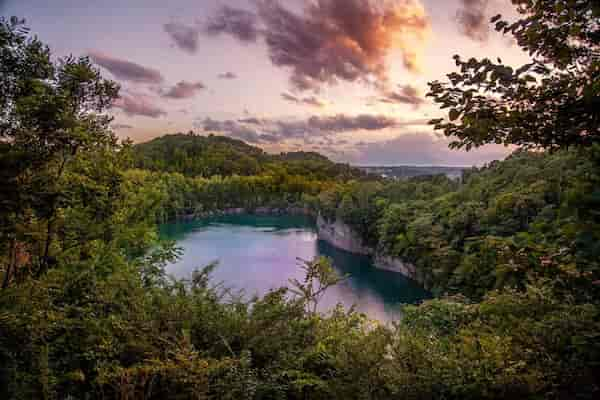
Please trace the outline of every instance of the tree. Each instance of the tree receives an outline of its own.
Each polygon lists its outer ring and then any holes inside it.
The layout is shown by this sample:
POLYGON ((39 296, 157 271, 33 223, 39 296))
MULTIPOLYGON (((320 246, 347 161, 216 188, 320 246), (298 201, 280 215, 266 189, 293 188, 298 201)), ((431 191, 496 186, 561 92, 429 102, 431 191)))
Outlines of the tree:
MULTIPOLYGON (((53 262, 52 249, 59 218, 58 211, 69 202, 65 175, 81 153, 98 154, 106 150, 112 151, 117 149, 117 139, 108 127, 112 118, 104 114, 118 95, 118 87, 114 82, 103 79, 87 58, 66 57, 55 63, 51 61, 49 49, 36 38, 31 38, 22 21, 14 17, 9 20, 0 19, 0 126, 0 164, 3 168, 0 185, 3 189, 0 194, 2 229, 0 233, 0 246, 13 249, 23 242, 37 243, 28 248, 37 273, 44 273, 53 262)), ((10 260, 5 273, 4 286, 8 282, 16 266, 10 260)))
POLYGON ((317 312, 318 303, 329 287, 334 286, 347 277, 339 276, 333 267, 330 259, 323 257, 319 257, 312 261, 300 260, 301 264, 301 268, 305 271, 305 276, 302 282, 295 278, 290 280, 292 287, 290 290, 299 297, 305 303, 308 310, 314 314, 317 312))
POLYGON ((523 17, 511 24, 498 15, 491 19, 497 31, 514 36, 518 45, 533 58, 532 62, 515 69, 503 64, 499 57, 496 63, 487 58, 480 60, 472 58, 465 62, 458 54, 453 57, 460 71, 448 74, 449 82, 431 81, 429 96, 444 109, 449 108, 448 120, 436 119, 429 122, 450 137, 455 138, 450 147, 470 149, 489 143, 499 143, 530 148, 554 149, 574 145, 586 146, 600 141, 600 7, 596 1, 581 0, 511 0, 523 17))

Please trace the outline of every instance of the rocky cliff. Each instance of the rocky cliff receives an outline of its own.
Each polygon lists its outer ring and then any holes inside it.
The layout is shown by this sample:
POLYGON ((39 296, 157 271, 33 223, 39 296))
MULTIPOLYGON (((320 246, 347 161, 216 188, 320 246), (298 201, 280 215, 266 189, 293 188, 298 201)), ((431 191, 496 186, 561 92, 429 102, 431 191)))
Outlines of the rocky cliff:
POLYGON ((423 278, 418 272, 414 265, 400 259, 381 254, 374 249, 365 245, 361 237, 349 226, 338 219, 334 221, 327 221, 320 214, 317 218, 317 231, 319 239, 326 241, 333 246, 352 253, 358 254, 369 255, 373 257, 373 265, 378 268, 400 273, 419 282, 423 282, 423 278))
POLYGON ((332 222, 326 221, 320 214, 317 218, 317 230, 319 239, 323 240, 329 243, 333 246, 352 253, 368 255, 374 254, 372 249, 364 245, 362 238, 350 227, 339 220, 332 222))

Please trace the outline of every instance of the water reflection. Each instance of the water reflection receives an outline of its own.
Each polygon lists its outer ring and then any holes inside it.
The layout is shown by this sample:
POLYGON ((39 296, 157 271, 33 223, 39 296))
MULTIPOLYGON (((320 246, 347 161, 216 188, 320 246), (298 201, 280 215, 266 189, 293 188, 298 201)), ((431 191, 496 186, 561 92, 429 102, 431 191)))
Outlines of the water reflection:
POLYGON ((271 289, 287 285, 290 278, 302 279, 302 271, 298 266, 298 258, 309 260, 318 255, 324 255, 332 258, 335 268, 342 274, 349 274, 350 278, 330 289, 324 297, 320 305, 322 312, 340 303, 347 307, 356 305, 357 309, 373 318, 384 321, 398 317, 400 303, 416 303, 427 297, 427 293, 414 282, 399 274, 374 268, 368 257, 348 253, 337 249, 322 241, 318 241, 313 222, 308 218, 292 216, 262 217, 243 215, 162 225, 160 233, 162 237, 174 240, 184 250, 181 259, 169 266, 166 271, 179 278, 189 278, 194 270, 218 259, 219 265, 212 278, 214 282, 220 282, 235 290, 242 290, 248 295, 263 295, 271 289))
POLYGON ((428 293, 423 290, 418 284, 400 274, 375 268, 369 257, 365 256, 352 254, 338 249, 323 241, 317 241, 317 253, 329 257, 333 260, 335 269, 342 275, 349 275, 349 278, 330 290, 323 299, 327 307, 333 306, 338 301, 348 307, 355 304, 358 310, 367 314, 373 318, 385 320, 399 315, 399 305, 417 303, 428 297, 428 293))

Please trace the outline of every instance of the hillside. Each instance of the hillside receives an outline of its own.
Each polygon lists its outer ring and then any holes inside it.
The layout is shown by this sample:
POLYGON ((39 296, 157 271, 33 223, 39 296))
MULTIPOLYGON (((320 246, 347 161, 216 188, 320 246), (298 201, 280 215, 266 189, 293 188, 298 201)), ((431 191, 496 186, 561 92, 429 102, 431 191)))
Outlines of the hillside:
POLYGON ((134 154, 135 164, 137 168, 163 172, 177 172, 189 176, 209 177, 214 176, 249 176, 258 175, 270 172, 285 172, 292 175, 299 175, 319 179, 327 179, 334 178, 344 180, 366 176, 363 172, 346 164, 335 163, 323 155, 313 152, 289 152, 276 155, 268 154, 258 147, 252 146, 242 141, 223 136, 212 135, 204 136, 189 134, 169 134, 134 146, 134 154))
POLYGON ((135 161, 137 167, 156 171, 171 172, 179 172, 185 175, 196 176, 230 175, 234 174, 243 175, 252 175, 262 172, 267 156, 261 149, 248 145, 242 141, 222 136, 199 136, 187 134, 173 134, 163 136, 134 146, 135 161))
POLYGON ((506 159, 479 169, 474 168, 464 172, 461 184, 442 175, 398 180, 387 180, 382 184, 337 186, 320 194, 320 212, 331 219, 340 218, 360 233, 365 243, 385 254, 414 264, 430 286, 438 293, 457 293, 479 299, 493 289, 524 286, 529 273, 561 278, 561 282, 578 287, 577 295, 593 297, 599 294, 594 282, 600 269, 600 224, 597 211, 600 207, 598 163, 600 159, 598 149, 574 151, 562 150, 554 153, 517 151, 506 159), (570 266, 563 270, 560 265, 570 266))

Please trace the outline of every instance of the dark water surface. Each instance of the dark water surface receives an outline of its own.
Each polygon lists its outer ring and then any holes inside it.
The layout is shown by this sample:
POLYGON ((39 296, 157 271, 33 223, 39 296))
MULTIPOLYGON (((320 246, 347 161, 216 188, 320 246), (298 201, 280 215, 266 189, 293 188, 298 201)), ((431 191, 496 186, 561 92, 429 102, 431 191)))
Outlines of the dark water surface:
POLYGON ((287 285, 290 278, 303 278, 302 270, 299 268, 297 258, 310 260, 319 255, 330 256, 336 269, 342 274, 350 274, 350 278, 330 289, 320 303, 321 310, 325 311, 340 303, 347 307, 355 305, 357 309, 372 318, 387 321, 400 316, 400 303, 416 303, 428 297, 428 293, 416 283, 399 274, 374 268, 368 257, 347 253, 318 240, 313 221, 309 218, 294 216, 265 216, 239 215, 161 225, 161 237, 174 240, 183 251, 182 258, 167 267, 167 272, 179 278, 190 278, 193 271, 214 261, 219 261, 219 266, 213 273, 212 278, 215 283, 222 283, 227 287, 237 290, 243 290, 248 297, 255 294, 263 295, 271 289, 287 285))

